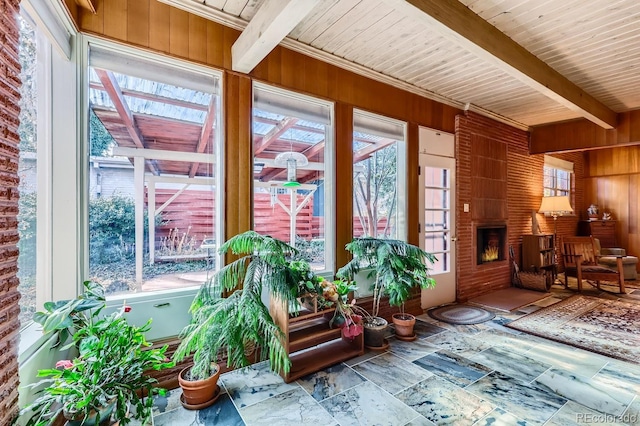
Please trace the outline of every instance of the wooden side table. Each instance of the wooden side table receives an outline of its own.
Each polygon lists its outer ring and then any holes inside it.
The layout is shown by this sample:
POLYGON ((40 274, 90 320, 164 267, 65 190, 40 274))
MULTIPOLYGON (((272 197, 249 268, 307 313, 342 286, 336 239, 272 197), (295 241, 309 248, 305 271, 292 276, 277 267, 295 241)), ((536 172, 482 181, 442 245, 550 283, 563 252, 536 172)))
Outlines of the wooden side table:
POLYGON ((586 221, 580 221, 578 225, 578 236, 592 236, 600 241, 600 246, 608 248, 617 247, 617 242, 615 233, 616 221, 614 220, 590 220, 586 221))

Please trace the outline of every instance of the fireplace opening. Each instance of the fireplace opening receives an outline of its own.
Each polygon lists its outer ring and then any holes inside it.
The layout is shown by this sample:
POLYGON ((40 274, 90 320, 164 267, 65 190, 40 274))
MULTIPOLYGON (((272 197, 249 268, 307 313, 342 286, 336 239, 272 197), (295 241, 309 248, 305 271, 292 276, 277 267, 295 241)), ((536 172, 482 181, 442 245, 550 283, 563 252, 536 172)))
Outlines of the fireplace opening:
POLYGON ((480 226, 476 228, 477 232, 477 265, 498 261, 501 261, 506 259, 505 255, 506 225, 493 225, 491 226, 480 226))

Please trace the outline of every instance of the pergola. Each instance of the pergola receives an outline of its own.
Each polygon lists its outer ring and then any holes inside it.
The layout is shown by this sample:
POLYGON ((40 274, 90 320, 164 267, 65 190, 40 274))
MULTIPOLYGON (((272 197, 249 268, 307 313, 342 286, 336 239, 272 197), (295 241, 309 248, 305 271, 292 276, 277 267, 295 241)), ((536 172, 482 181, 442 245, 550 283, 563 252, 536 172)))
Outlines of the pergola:
MULTIPOLYGON (((90 91, 91 108, 117 143, 112 151, 113 155, 129 158, 134 168, 136 234, 135 238, 136 282, 141 284, 144 254, 144 218, 145 184, 148 191, 149 258, 152 264, 155 260, 155 217, 192 185, 213 185, 215 181, 215 160, 216 116, 219 112, 218 97, 210 93, 205 93, 118 73, 104 69, 94 68, 91 74, 90 91), (156 185, 168 183, 178 185, 179 189, 161 206, 156 207, 156 185)), ((290 188, 291 200, 288 207, 276 197, 275 201, 290 216, 291 242, 295 245, 296 216, 312 197, 318 182, 324 179, 325 127, 302 119, 254 109, 253 135, 254 187, 276 192, 287 181, 287 167, 276 160, 277 155, 284 152, 301 153, 309 163, 297 168, 298 187, 290 188), (301 202, 297 201, 298 189, 306 195, 301 202)), ((391 139, 356 134, 354 141, 354 164, 395 142, 391 139)))

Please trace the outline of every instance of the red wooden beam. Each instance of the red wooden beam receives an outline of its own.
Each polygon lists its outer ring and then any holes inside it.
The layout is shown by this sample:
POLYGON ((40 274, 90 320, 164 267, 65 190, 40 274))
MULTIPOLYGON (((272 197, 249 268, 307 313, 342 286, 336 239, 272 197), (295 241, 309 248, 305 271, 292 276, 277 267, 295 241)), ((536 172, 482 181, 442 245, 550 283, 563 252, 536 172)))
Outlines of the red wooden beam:
MULTIPOLYGON (((147 100, 155 102, 173 105, 189 109, 204 111, 208 111, 208 106, 201 104, 154 94, 133 90, 121 88, 121 93, 125 96, 147 100)), ((94 82, 90 83, 90 88, 97 90, 105 91, 104 85, 94 82)))
MULTIPOLYGON (((215 120, 216 113, 215 109, 216 105, 216 98, 212 93, 206 117, 205 118, 198 143, 196 149, 196 153, 203 153, 208 145, 209 141, 213 128, 213 124, 215 120)), ((192 178, 194 177, 200 163, 194 162, 191 166, 189 173, 189 177, 192 178)))
POLYGON ((254 156, 256 156, 263 152, 267 147, 275 141, 299 120, 296 118, 287 117, 281 121, 270 131, 263 137, 261 141, 254 146, 254 156))
MULTIPOLYGON (((105 90, 111 99, 116 109, 136 147, 143 149, 145 148, 144 139, 137 126, 136 127, 135 119, 125 100, 120 88, 112 72, 95 68, 95 70, 105 90)), ((155 175, 160 175, 155 165, 147 161, 147 164, 151 172, 155 175)))
POLYGON ((382 149, 396 142, 395 140, 387 139, 385 138, 380 141, 373 144, 367 147, 354 152, 354 158, 353 163, 355 164, 365 159, 370 157, 373 153, 382 149))

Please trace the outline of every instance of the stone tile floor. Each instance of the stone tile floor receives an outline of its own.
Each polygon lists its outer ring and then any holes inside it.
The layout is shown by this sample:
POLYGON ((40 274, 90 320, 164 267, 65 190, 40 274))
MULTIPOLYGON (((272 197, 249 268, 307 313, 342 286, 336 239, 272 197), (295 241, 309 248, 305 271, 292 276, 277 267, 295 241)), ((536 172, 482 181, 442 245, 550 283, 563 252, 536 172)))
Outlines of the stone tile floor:
MULTIPOLYGON (((505 327, 505 323, 575 293, 554 285, 552 296, 512 312, 498 312, 494 320, 476 325, 453 325, 433 320, 427 314, 420 316, 416 328, 419 339, 409 343, 390 338, 390 348, 384 352, 368 352, 363 356, 331 367, 288 384, 270 371, 265 362, 221 375, 221 397, 212 407, 199 411, 187 411, 179 403, 180 389, 156 401, 154 420, 155 426, 208 425, 317 425, 548 425, 613 424, 640 425, 640 366, 522 333, 505 327)), ((611 293, 602 293, 594 289, 584 291, 603 297, 612 297, 611 293)))

